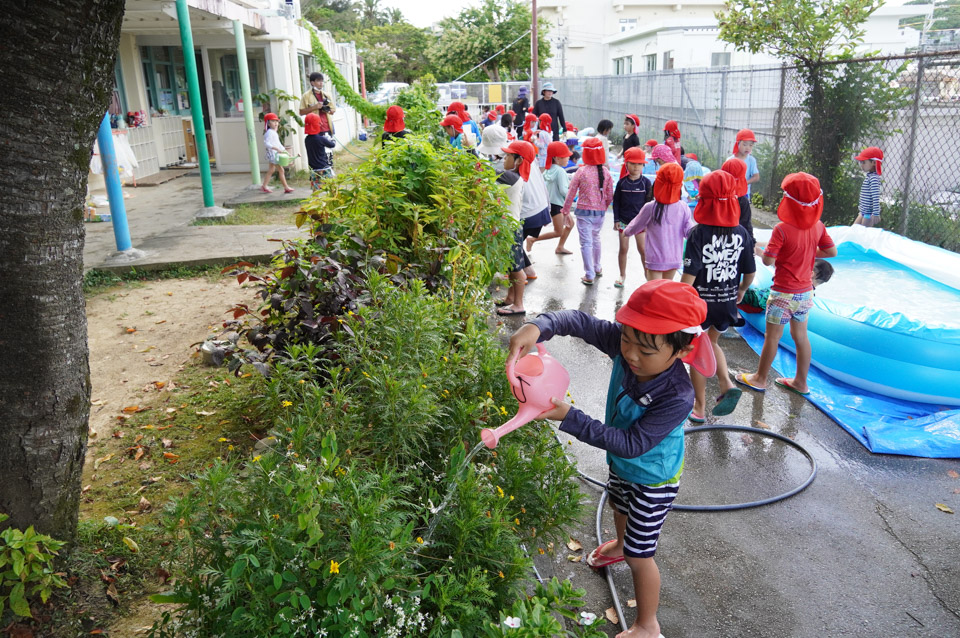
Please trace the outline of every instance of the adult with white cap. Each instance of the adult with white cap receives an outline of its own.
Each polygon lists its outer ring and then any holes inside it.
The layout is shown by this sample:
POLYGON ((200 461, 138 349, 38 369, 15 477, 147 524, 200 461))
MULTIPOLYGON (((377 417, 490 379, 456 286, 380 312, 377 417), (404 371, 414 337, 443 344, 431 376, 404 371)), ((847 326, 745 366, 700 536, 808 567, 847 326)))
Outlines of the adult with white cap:
POLYGON ((542 97, 535 103, 533 112, 538 118, 544 114, 550 115, 552 121, 551 126, 553 133, 553 140, 557 142, 560 138, 560 132, 565 129, 566 124, 561 103, 554 97, 557 92, 552 82, 546 82, 543 86, 541 92, 542 97))

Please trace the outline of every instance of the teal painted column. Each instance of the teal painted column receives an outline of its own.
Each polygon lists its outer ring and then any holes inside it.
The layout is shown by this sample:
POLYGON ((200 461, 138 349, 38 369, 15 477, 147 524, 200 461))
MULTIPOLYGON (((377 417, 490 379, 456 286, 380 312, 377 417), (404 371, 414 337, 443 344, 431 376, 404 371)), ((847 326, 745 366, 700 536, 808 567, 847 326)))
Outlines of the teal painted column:
POLYGON ((233 27, 235 38, 243 104, 245 125, 247 137, 252 184, 259 185, 261 180, 259 162, 259 155, 256 142, 256 133, 254 125, 253 103, 251 93, 244 33, 242 23, 238 20, 233 20, 233 27))
POLYGON ((209 208, 214 206, 214 200, 209 159, 198 76, 188 7, 185 0, 176 0, 176 7, 181 39, 185 69, 189 92, 189 97, 202 186, 204 207, 209 208))

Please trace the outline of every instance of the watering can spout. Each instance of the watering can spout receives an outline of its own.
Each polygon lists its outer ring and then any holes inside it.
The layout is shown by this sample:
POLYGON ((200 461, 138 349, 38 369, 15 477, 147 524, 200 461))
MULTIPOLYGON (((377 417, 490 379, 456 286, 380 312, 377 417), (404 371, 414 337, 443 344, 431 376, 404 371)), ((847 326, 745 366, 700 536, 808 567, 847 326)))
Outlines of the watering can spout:
POLYGON ((481 438, 486 447, 492 449, 496 447, 501 437, 526 424, 538 418, 545 411, 538 407, 527 404, 522 404, 517 414, 507 422, 495 429, 483 429, 481 432, 481 438))

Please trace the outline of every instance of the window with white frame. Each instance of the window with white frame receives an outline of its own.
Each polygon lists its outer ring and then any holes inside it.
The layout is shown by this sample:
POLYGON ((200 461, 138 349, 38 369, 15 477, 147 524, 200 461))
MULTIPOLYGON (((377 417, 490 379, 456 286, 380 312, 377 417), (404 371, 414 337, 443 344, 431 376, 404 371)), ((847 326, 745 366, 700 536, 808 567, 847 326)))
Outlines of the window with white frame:
POLYGON ((644 56, 645 64, 645 71, 657 71, 657 54, 650 54, 644 56))
POLYGON ((719 67, 730 66, 731 62, 731 52, 720 52, 718 53, 711 53, 711 67, 719 67))
POLYGON ((665 70, 674 69, 674 60, 673 51, 671 50, 663 53, 663 63, 662 68, 665 70))
POLYGON ((615 75, 623 75, 632 73, 632 55, 613 59, 614 67, 613 71, 615 75))

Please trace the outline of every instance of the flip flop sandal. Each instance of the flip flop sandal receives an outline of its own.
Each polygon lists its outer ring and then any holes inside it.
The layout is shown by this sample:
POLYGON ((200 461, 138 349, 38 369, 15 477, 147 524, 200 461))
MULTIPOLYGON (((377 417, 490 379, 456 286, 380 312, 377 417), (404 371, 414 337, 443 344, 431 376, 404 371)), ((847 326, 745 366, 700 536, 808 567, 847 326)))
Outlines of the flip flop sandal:
POLYGON ((508 306, 512 305, 512 302, 507 302, 506 300, 500 299, 502 300, 498 300, 494 301, 494 305, 498 307, 508 306))
POLYGON ((587 557, 585 561, 588 566, 595 569, 599 569, 624 561, 624 557, 609 557, 602 555, 601 550, 608 545, 617 541, 613 539, 602 544, 593 550, 587 557))
POLYGON ((734 381, 747 387, 757 392, 764 393, 767 388, 756 386, 746 381, 747 373, 741 373, 738 374, 733 377, 734 381))
POLYGON ((731 414, 735 409, 743 392, 738 388, 732 388, 717 398, 715 407, 711 410, 714 416, 725 416, 731 414))
POLYGON ((538 277, 537 275, 531 275, 533 276, 528 275, 526 279, 527 279, 528 283, 530 281, 536 280, 538 277))
POLYGON ((582 276, 581 281, 584 285, 591 286, 594 284, 594 280, 586 278, 587 277, 583 277, 582 276))
POLYGON ((775 381, 775 385, 788 390, 792 392, 801 396, 805 396, 809 395, 809 390, 806 392, 801 392, 788 383, 788 379, 784 378, 776 378, 775 381))
POLYGON ((688 415, 688 420, 693 423, 700 424, 705 423, 706 420, 704 416, 699 416, 692 412, 688 415))
POLYGON ((622 279, 616 279, 614 283, 614 287, 617 288, 622 288, 624 287, 624 283, 622 279))
POLYGON ((595 278, 601 277, 603 274, 602 270, 596 270, 595 273, 595 278))
POLYGON ((495 313, 500 316, 520 316, 526 314, 526 310, 505 310, 505 308, 498 308, 495 313))

